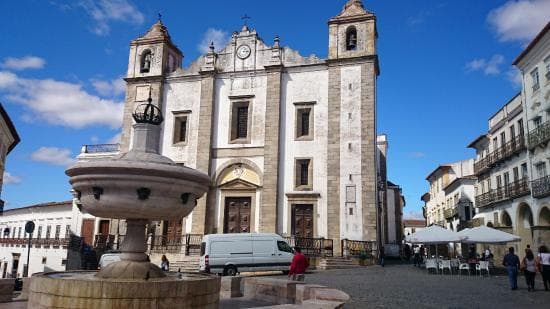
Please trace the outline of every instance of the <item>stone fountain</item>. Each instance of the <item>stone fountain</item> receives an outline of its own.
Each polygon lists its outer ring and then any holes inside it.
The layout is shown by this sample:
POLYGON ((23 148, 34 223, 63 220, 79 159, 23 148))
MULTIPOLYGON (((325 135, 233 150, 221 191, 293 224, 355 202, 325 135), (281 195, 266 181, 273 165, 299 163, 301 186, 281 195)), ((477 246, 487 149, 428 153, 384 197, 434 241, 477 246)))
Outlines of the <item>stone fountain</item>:
POLYGON ((73 188, 77 192, 84 211, 99 217, 125 219, 127 223, 127 233, 121 245, 121 261, 110 264, 99 271, 78 271, 45 273, 33 276, 30 289, 28 308, 213 308, 218 308, 220 280, 217 276, 201 274, 166 275, 159 267, 149 262, 146 253, 146 225, 152 220, 164 220, 187 216, 195 207, 197 198, 203 195, 210 184, 210 176, 190 168, 176 165, 172 160, 159 154, 160 125, 164 119, 160 110, 152 104, 150 95, 149 102, 138 106, 134 113, 133 140, 131 150, 111 159, 100 159, 77 163, 66 170, 73 188))

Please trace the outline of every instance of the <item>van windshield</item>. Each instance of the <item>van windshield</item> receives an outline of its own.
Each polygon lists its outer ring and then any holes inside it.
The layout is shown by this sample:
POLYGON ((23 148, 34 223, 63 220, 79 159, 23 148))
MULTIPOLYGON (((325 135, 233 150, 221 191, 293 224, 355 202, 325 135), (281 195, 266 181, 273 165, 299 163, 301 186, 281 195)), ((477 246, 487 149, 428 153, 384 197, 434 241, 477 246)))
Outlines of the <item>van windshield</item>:
POLYGON ((284 241, 277 241, 278 250, 280 251, 292 253, 292 248, 284 241))

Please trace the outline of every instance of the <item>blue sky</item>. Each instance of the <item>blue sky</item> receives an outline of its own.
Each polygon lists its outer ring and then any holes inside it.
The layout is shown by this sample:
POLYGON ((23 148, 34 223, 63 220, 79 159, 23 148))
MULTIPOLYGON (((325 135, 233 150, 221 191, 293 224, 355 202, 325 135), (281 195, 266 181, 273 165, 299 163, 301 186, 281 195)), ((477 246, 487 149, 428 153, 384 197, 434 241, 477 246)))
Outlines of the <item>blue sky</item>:
MULTIPOLYGON (((158 1, 102 0, 48 1, 0 1, 0 11, 7 13, 0 20, 2 46, 0 50, 0 100, 14 121, 22 141, 8 157, 2 197, 10 208, 42 202, 70 199, 69 186, 64 170, 79 152, 81 145, 114 141, 119 133, 124 86, 121 79, 127 68, 129 42, 145 32, 156 19, 159 11, 174 41, 185 54, 184 65, 197 58, 212 39, 220 47, 232 31, 240 29, 244 13, 253 17, 249 23, 268 44, 276 34, 281 37, 281 43, 298 50, 304 55, 311 54, 326 58, 328 41, 327 19, 339 13, 346 0, 328 1, 209 1, 206 7, 202 1, 158 1)), ((402 186, 407 202, 405 213, 418 216, 421 206, 420 195, 427 190, 426 175, 439 164, 472 157, 474 153, 465 146, 486 129, 488 117, 518 92, 517 74, 510 65, 513 59, 550 18, 550 0, 525 0, 503 1, 490 0, 440 1, 433 0, 395 1, 363 1, 367 9, 377 13, 379 35, 378 48, 381 70, 378 87, 378 132, 387 134, 389 139, 389 180, 402 186)))

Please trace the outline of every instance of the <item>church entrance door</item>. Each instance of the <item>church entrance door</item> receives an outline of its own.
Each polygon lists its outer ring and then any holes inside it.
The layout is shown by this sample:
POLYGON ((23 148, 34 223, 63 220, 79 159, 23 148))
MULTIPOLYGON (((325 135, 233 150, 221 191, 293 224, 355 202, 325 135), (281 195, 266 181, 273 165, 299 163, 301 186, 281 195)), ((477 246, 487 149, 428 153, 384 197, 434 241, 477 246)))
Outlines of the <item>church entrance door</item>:
POLYGON ((309 238, 313 237, 314 233, 313 224, 313 204, 294 204, 292 207, 292 235, 299 237, 305 237, 309 238))
POLYGON ((224 233, 249 233, 250 231, 251 197, 226 197, 225 200, 224 230, 224 233))
POLYGON ((176 219, 170 220, 167 223, 167 230, 166 232, 167 240, 172 242, 181 239, 182 235, 182 223, 183 219, 181 217, 180 219, 176 219))

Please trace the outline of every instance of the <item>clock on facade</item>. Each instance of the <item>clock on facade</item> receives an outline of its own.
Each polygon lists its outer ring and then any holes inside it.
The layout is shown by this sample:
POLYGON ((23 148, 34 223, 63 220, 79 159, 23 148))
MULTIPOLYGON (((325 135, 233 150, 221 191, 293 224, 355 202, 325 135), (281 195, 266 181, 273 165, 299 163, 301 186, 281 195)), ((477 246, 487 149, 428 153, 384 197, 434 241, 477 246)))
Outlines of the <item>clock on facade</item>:
POLYGON ((245 59, 250 56, 251 52, 251 50, 249 46, 247 45, 242 45, 238 47, 237 52, 237 56, 241 59, 245 59))

